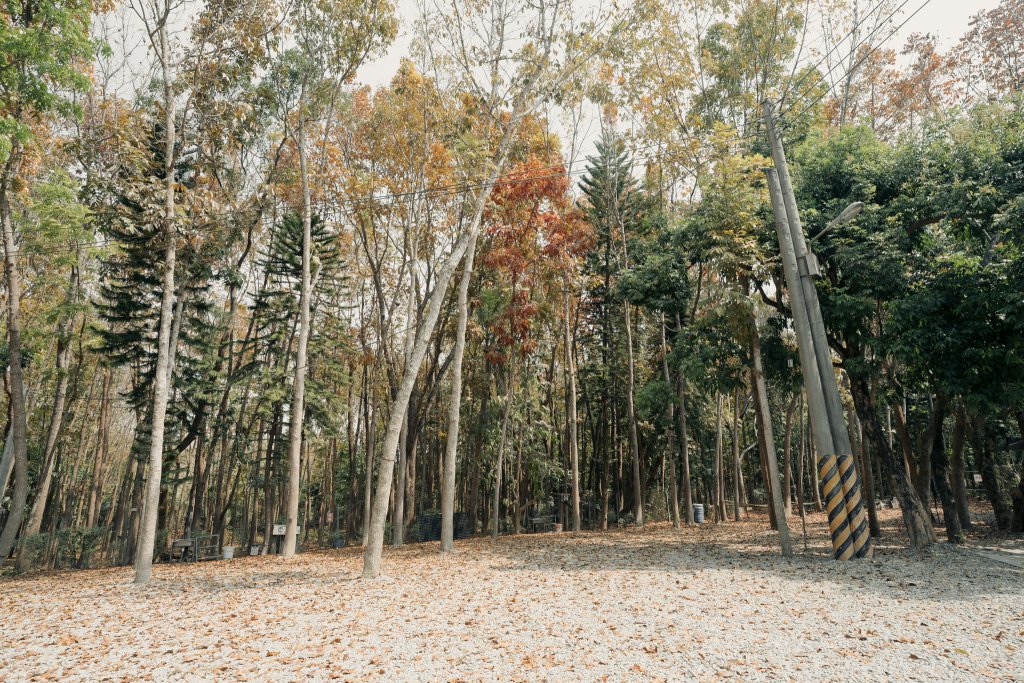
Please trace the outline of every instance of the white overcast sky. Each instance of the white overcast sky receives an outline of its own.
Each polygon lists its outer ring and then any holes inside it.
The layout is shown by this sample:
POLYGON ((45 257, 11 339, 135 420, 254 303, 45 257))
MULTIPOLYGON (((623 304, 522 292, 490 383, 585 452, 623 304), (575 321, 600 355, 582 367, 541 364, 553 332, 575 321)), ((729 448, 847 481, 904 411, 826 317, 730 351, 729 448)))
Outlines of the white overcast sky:
MULTIPOLYGON (((906 37, 914 33, 930 33, 936 36, 943 47, 951 46, 967 29, 969 19, 980 11, 991 9, 998 5, 998 0, 929 0, 931 1, 898 32, 891 42, 893 47, 901 47, 906 37)), ((375 86, 387 84, 395 72, 402 56, 407 55, 410 38, 409 27, 416 16, 416 0, 398 0, 397 4, 403 23, 399 36, 389 49, 385 56, 363 67, 358 77, 359 81, 375 86)), ((901 17, 896 17, 896 26, 918 8, 923 0, 908 0, 901 17)))
MULTIPOLYGON (((936 37, 941 50, 949 48, 967 31, 970 18, 982 11, 994 8, 999 4, 999 0, 929 0, 926 5, 915 14, 925 0, 907 0, 901 13, 894 18, 891 28, 883 28, 878 36, 883 37, 906 20, 906 24, 888 41, 888 46, 898 51, 904 44, 907 37, 915 33, 929 33, 936 37)), ((364 66, 357 76, 357 81, 376 87, 388 84, 396 71, 402 57, 408 55, 411 38, 410 27, 417 17, 417 0, 396 0, 402 23, 398 36, 384 56, 364 66)), ((595 110, 586 116, 575 145, 570 145, 568 139, 563 140, 566 144, 575 148, 564 150, 568 156, 569 165, 574 168, 588 155, 593 153, 593 145, 600 133, 595 110)), ((553 119, 551 123, 556 132, 564 133, 562 122, 553 119)), ((869 7, 875 6, 873 0, 866 0, 862 6, 869 7)), ((807 55, 808 59, 818 60, 818 56, 807 55)), ((904 0, 897 0, 898 7, 904 0)))

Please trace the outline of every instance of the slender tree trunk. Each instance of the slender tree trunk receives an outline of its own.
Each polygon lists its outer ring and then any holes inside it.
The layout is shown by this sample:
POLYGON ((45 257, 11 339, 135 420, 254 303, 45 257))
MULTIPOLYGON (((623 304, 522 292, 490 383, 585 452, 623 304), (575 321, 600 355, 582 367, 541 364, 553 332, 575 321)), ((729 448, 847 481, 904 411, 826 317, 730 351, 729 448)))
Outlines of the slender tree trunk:
POLYGON ((982 485, 993 508, 997 528, 1001 530, 1008 530, 1011 525, 1011 511, 999 481, 995 458, 986 430, 985 419, 979 415, 974 418, 971 431, 971 437, 975 458, 982 477, 982 485))
POLYGON ((164 166, 165 193, 163 213, 165 250, 157 356, 153 391, 152 422, 147 478, 135 560, 135 584, 144 584, 151 578, 158 518, 163 458, 164 432, 172 368, 170 362, 171 353, 170 342, 174 302, 176 245, 175 224, 175 148, 176 142, 173 82, 170 66, 170 47, 167 34, 167 17, 158 28, 159 54, 164 84, 165 131, 164 166))
POLYGON ((946 529, 947 539, 950 543, 960 543, 963 539, 963 531, 960 522, 954 496, 947 477, 949 466, 948 456, 946 452, 942 427, 948 407, 948 400, 945 394, 939 393, 935 399, 932 418, 933 426, 933 434, 931 440, 931 469, 935 487, 941 502, 946 529))
MULTIPOLYGON (((680 517, 678 487, 676 476, 675 447, 676 425, 674 411, 674 404, 670 401, 666 409, 667 431, 667 448, 666 465, 668 469, 670 494, 668 499, 674 529, 680 527, 680 517)), ((667 388, 672 386, 671 378, 668 365, 668 351, 666 337, 664 317, 662 317, 661 329, 662 371, 667 388)))
POLYGON ((57 385, 43 455, 43 469, 40 475, 36 496, 29 515, 23 535, 28 536, 38 534, 42 524, 54 471, 57 441, 63 425, 69 378, 67 370, 67 345, 63 332, 58 332, 56 360, 57 385))
POLYGON ((109 403, 112 380, 110 368, 104 368, 104 378, 101 393, 101 402, 99 420, 99 448, 95 465, 93 471, 89 497, 87 520, 87 527, 95 527, 99 521, 102 502, 103 483, 105 478, 109 451, 109 403))
POLYGON ((469 234, 460 241, 437 274, 434 289, 430 296, 426 313, 416 332, 416 341, 393 404, 385 434, 377 483, 371 514, 369 537, 364 556, 363 578, 374 578, 379 575, 385 523, 395 466, 396 454, 401 428, 417 376, 439 316, 440 309, 454 270, 464 255, 470 239, 474 239, 478 231, 486 201, 487 193, 482 190, 469 234))
POLYGON ((755 400, 756 419, 761 448, 766 464, 768 481, 766 489, 778 529, 781 551, 784 557, 792 557, 793 553, 788 525, 783 506, 770 412, 763 370, 760 339, 756 329, 756 321, 751 320, 754 331, 751 344, 752 353, 751 382, 755 400))
POLYGON ((13 472, 14 462, 13 435, 13 430, 11 429, 10 420, 8 420, 7 430, 4 442, 3 453, 0 457, 0 499, 4 498, 8 486, 10 482, 10 478, 13 472))
MULTIPOLYGON (((935 422, 938 416, 936 412, 937 408, 935 399, 931 399, 931 413, 923 435, 923 439, 919 440, 918 470, 918 477, 916 484, 919 497, 930 515, 933 506, 932 487, 934 480, 932 462, 932 445, 936 438, 936 430, 941 431, 942 421, 935 422)), ((941 440, 941 434, 938 438, 941 440)))
POLYGON ((716 392, 716 430, 714 476, 714 503, 716 511, 716 521, 725 521, 726 513, 724 494, 725 489, 724 482, 723 449, 723 406, 724 398, 721 392, 716 392))
POLYGON ((21 350, 21 324, 20 311, 21 289, 17 248, 15 240, 10 199, 11 186, 18 174, 21 163, 20 146, 16 143, 10 152, 0 183, 0 220, 3 232, 7 286, 8 324, 8 364, 11 423, 10 429, 13 455, 14 485, 8 517, 0 537, 0 563, 9 556, 13 548, 18 531, 24 516, 28 495, 27 420, 21 350))
POLYGON ((879 454, 885 473, 892 482, 900 503, 905 526, 913 548, 922 548, 937 540, 928 512, 923 506, 911 482, 897 458, 888 446, 867 380, 854 374, 850 374, 851 394, 867 440, 879 454))
POLYGON ((567 421, 571 484, 572 530, 577 533, 581 528, 579 456, 577 400, 576 372, 575 367, 572 337, 570 327, 570 313, 569 288, 567 283, 563 296, 563 329, 568 397, 568 408, 567 421))
POLYGON ((797 502, 804 542, 804 548, 806 552, 807 546, 805 496, 805 468, 807 457, 807 443, 806 432, 804 428, 804 410, 803 391, 801 388, 799 396, 799 430, 800 442, 798 454, 797 493, 797 502))
MULTIPOLYGON (((864 505, 866 509, 870 536, 877 538, 881 533, 877 513, 877 507, 871 457, 865 440, 863 427, 857 415, 855 407, 852 403, 846 408, 848 424, 854 451, 853 455, 862 475, 862 486, 864 505)), ((849 377, 844 373, 844 384, 849 388, 849 377)))
POLYGON ((635 361, 633 347, 631 308, 628 302, 624 302, 624 311, 627 351, 627 375, 628 379, 627 390, 627 416, 629 431, 629 442, 632 459, 632 470, 635 524, 639 527, 644 525, 643 498, 640 458, 635 409, 635 361))
POLYGON ((492 509, 492 524, 491 533, 492 539, 496 540, 499 534, 500 518, 501 487, 504 464, 504 454, 506 449, 508 426, 514 395, 514 376, 510 367, 508 373, 509 386, 506 392, 505 404, 503 414, 498 453, 495 471, 495 485, 492 509))
MULTIPOLYGON (((286 528, 281 555, 286 558, 294 557, 296 550, 300 492, 302 439, 303 435, 305 384, 310 319, 311 261, 311 228, 312 212, 305 139, 305 114, 300 112, 300 119, 296 137, 300 167, 300 177, 303 201, 302 212, 302 262, 300 296, 300 305, 289 431, 289 466, 286 513, 286 528)), ((298 107, 304 107, 304 85, 301 99, 298 107)))
POLYGON ((448 429, 446 440, 441 491, 441 532, 440 547, 442 553, 452 550, 454 543, 454 517, 458 443, 460 427, 463 361, 468 320, 468 290, 473 271, 476 242, 476 235, 471 238, 464 260, 457 298, 458 316, 455 345, 452 363, 452 382, 448 415, 448 429))
POLYGON ((738 386, 733 392, 733 417, 731 435, 733 458, 733 484, 734 504, 733 509, 734 521, 739 522, 741 518, 740 510, 741 496, 741 467, 740 428, 741 411, 740 404, 740 390, 738 386))
POLYGON ((798 395, 794 393, 786 409, 784 430, 783 449, 785 461, 784 474, 784 496, 785 514, 787 518, 791 515, 792 509, 792 444, 793 422, 798 401, 798 395))
POLYGON ((392 546, 399 547, 404 544, 405 505, 406 483, 408 472, 407 443, 409 427, 409 411, 406 411, 406 416, 399 435, 399 443, 397 451, 397 462, 394 491, 392 493, 392 546))
POLYGON ((964 451, 967 429, 967 416, 963 406, 960 402, 956 407, 951 447, 952 452, 949 477, 962 529, 968 530, 972 528, 969 510, 964 461, 964 451))
MULTIPOLYGON (((686 378, 680 368, 678 376, 678 392, 679 406, 677 412, 678 427, 681 455, 683 504, 685 508, 686 524, 694 525, 693 499, 689 455, 689 439, 687 419, 686 384, 686 378)), ((682 326, 680 316, 676 312, 676 329, 682 331, 682 326)))
POLYGON ((364 462, 365 466, 362 545, 366 547, 369 541, 369 534, 372 510, 372 486, 374 469, 377 461, 375 440, 376 426, 376 403, 374 399, 371 406, 371 390, 366 383, 367 374, 364 368, 364 420, 366 426, 364 462))

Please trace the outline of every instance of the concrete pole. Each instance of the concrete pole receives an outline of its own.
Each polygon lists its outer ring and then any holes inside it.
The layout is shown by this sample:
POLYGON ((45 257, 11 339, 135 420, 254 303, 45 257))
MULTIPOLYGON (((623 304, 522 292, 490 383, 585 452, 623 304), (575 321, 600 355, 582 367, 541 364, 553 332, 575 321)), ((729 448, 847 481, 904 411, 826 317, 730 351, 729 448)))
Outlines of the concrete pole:
POLYGON ((824 495, 834 556, 838 559, 849 559, 854 556, 854 551, 844 493, 842 487, 824 400, 802 288, 799 284, 797 264, 781 189, 775 169, 766 169, 768 184, 782 259, 783 268, 791 303, 798 348, 812 434, 819 457, 818 469, 824 495))
MULTIPOLYGON (((867 519, 861 500, 860 482, 852 455, 852 448, 831 360, 831 354, 826 335, 813 277, 818 272, 816 258, 807 248, 782 142, 777 132, 771 104, 766 100, 763 104, 768 135, 777 176, 775 181, 781 194, 797 268, 796 274, 798 282, 787 279, 791 294, 798 288, 801 292, 823 399, 834 450, 820 452, 819 472, 828 498, 832 469, 828 460, 834 455, 848 516, 853 552, 857 557, 870 556, 871 550, 867 519)), ((847 554, 837 551, 837 557, 847 554)))

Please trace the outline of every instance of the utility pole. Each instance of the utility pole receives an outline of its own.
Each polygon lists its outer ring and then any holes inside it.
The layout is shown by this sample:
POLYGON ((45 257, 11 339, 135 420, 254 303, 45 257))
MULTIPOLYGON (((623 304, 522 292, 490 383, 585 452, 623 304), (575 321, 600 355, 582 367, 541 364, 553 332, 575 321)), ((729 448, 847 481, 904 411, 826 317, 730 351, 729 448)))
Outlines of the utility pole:
POLYGON ((819 456, 817 465, 836 559, 870 556, 872 552, 866 515, 861 500, 860 483, 852 453, 852 448, 835 377, 814 280, 820 271, 815 256, 807 248, 783 147, 776 127, 772 105, 766 100, 763 105, 774 166, 766 171, 786 281, 793 313, 803 378, 815 443, 819 456))

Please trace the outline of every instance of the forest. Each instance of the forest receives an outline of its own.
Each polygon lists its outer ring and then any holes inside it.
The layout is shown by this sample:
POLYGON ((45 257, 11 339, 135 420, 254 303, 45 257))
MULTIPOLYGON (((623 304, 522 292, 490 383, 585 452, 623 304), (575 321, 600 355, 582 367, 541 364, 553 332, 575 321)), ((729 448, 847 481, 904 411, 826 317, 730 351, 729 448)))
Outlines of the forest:
POLYGON ((898 507, 910 546, 962 542, 973 525, 1024 532, 1024 1, 1004 0, 978 13, 953 43, 899 31, 928 1, 636 0, 623 6, 571 0, 444 0, 396 5, 385 0, 14 0, 0 8, 0 215, 3 231, 3 406, 6 439, 0 464, 0 556, 19 572, 124 565, 144 584, 180 538, 205 536, 244 555, 363 545, 363 577, 387 572, 383 547, 440 537, 442 553, 463 536, 643 526, 655 521, 695 525, 695 505, 704 505, 708 523, 734 524, 760 508, 796 534, 804 514, 824 510, 815 447, 766 171, 772 164, 767 119, 780 128, 808 244, 816 258, 821 313, 872 537, 882 508, 898 507), (396 70, 378 87, 360 79, 400 38, 409 44, 396 70))

